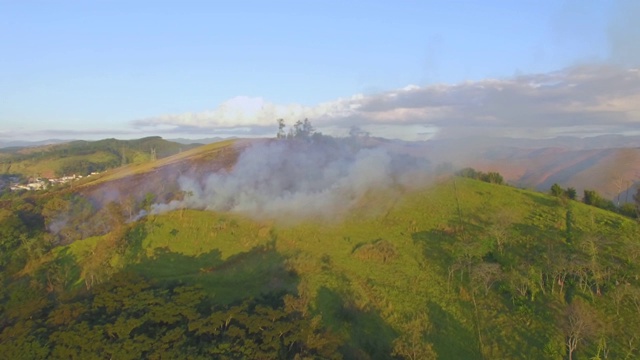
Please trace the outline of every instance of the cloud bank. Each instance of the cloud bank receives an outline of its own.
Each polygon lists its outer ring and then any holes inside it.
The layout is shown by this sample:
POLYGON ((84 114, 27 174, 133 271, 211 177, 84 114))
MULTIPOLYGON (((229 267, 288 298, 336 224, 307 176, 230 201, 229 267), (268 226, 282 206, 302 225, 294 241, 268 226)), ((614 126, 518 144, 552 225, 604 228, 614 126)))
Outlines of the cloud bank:
POLYGON ((326 134, 342 136, 355 126, 376 136, 409 140, 426 140, 434 137, 457 137, 471 135, 482 135, 522 137, 550 137, 560 135, 586 136, 607 133, 624 134, 636 131, 640 122, 640 71, 604 65, 584 65, 551 73, 516 76, 509 78, 423 86, 412 85, 401 89, 368 95, 360 94, 310 107, 296 104, 276 105, 262 98, 236 97, 209 111, 159 116, 131 122, 135 128, 146 131, 157 130, 187 134, 210 134, 254 137, 275 135, 275 120, 281 118, 290 123, 306 118, 310 118, 318 130, 326 134))

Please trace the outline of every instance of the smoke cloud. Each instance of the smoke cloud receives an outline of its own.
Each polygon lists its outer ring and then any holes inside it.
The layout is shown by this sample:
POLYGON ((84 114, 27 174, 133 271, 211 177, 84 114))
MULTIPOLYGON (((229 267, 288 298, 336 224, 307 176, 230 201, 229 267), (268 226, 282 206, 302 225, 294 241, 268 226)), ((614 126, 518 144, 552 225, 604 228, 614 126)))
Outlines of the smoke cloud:
POLYGON ((429 164, 426 160, 406 155, 383 146, 364 146, 353 138, 338 139, 325 136, 314 136, 306 140, 278 140, 257 142, 243 150, 232 170, 213 173, 201 179, 182 176, 179 180, 180 189, 186 193, 184 200, 155 205, 151 213, 158 213, 181 208, 191 208, 241 213, 259 219, 299 220, 308 218, 336 219, 342 216, 370 191, 385 189, 401 190, 424 183, 428 176, 429 164))

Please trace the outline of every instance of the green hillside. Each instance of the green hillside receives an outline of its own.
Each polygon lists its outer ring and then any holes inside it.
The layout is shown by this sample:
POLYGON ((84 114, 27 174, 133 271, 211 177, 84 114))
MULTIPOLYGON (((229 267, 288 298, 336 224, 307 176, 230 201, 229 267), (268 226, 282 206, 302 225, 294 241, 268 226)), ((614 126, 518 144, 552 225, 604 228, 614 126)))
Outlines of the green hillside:
MULTIPOLYGON (((639 226, 630 219, 590 206, 537 193, 463 178, 448 178, 421 190, 398 195, 398 191, 369 192, 348 217, 338 222, 253 221, 237 214, 179 210, 116 226, 111 233, 48 249, 26 235, 12 243, 3 242, 5 252, 17 255, 2 260, 0 353, 11 358, 213 358, 482 359, 631 359, 640 357, 637 335, 640 331, 639 226)), ((21 199, 21 220, 2 212, 0 218, 7 229, 38 211, 38 200, 21 199)), ((5 239, 21 235, 5 233, 5 239)))
POLYGON ((27 177, 45 177, 49 178, 73 174, 86 175, 92 172, 100 172, 126 164, 138 164, 169 156, 199 145, 185 145, 165 140, 158 136, 132 140, 125 140, 107 139, 96 141, 72 141, 68 143, 35 147, 0 149, 0 171, 4 174, 17 174, 27 177))

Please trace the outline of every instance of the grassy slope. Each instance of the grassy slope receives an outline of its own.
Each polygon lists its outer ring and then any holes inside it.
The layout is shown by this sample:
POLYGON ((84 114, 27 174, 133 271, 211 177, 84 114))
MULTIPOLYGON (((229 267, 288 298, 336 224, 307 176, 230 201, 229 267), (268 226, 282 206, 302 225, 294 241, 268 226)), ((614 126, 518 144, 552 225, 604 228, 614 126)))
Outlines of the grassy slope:
POLYGON ((35 176, 54 177, 56 173, 56 170, 62 168, 66 163, 84 160, 96 163, 107 163, 113 161, 118 161, 118 156, 105 151, 98 151, 94 153, 82 155, 74 155, 62 158, 44 159, 28 159, 12 163, 10 168, 8 168, 9 172, 21 174, 28 176, 35 176))
MULTIPOLYGON (((448 281, 448 271, 459 235, 450 235, 459 222, 456 200, 456 190, 466 234, 471 244, 485 241, 492 214, 499 214, 507 209, 515 224, 510 236, 519 240, 512 249, 526 257, 541 239, 549 238, 558 244, 564 243, 566 206, 543 194, 488 184, 468 179, 457 179, 455 185, 449 180, 399 199, 380 193, 373 193, 341 223, 304 223, 291 226, 278 223, 251 221, 238 215, 189 210, 181 210, 149 218, 139 225, 142 230, 135 243, 130 244, 126 254, 116 256, 112 261, 115 267, 127 267, 150 277, 201 284, 222 303, 265 292, 296 287, 299 295, 308 299, 310 308, 323 316, 323 320, 357 347, 363 348, 370 354, 385 350, 397 335, 407 332, 407 323, 421 313, 429 317, 425 340, 431 342, 441 359, 481 358, 479 339, 482 339, 484 358, 548 358, 545 347, 562 347, 563 336, 556 324, 563 301, 552 297, 518 306, 500 290, 500 283, 488 294, 480 293, 474 299, 461 283, 448 281), (395 246, 395 256, 386 261, 374 256, 359 256, 358 249, 381 238, 395 246), (473 299, 480 310, 474 311, 473 299)), ((595 208, 571 202, 576 232, 605 236, 612 240, 606 251, 622 258, 624 249, 637 233, 636 225, 629 220, 595 208)), ((69 252, 81 259, 98 239, 90 239, 69 245, 69 252)), ((610 302, 595 301, 595 305, 603 315, 612 313, 610 302)), ((580 354, 595 353, 594 344, 580 354)), ((632 330, 639 325, 635 322, 626 324, 632 330)), ((619 338, 612 346, 622 346, 619 338)))
POLYGON ((218 156, 218 152, 224 149, 230 148, 239 140, 227 140, 201 146, 181 152, 171 156, 151 162, 136 164, 132 164, 110 170, 82 184, 89 187, 96 186, 106 182, 124 179, 132 175, 141 174, 147 174, 152 172, 156 169, 179 163, 186 160, 190 162, 195 162, 202 161, 213 154, 218 156))

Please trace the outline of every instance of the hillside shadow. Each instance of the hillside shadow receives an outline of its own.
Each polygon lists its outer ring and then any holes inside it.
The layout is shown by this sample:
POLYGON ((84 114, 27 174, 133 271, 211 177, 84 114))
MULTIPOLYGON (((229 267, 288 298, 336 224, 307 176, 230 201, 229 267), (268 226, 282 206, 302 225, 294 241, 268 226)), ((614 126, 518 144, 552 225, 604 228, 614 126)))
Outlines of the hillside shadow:
POLYGON ((436 264, 441 269, 443 274, 446 275, 446 270, 450 264, 454 262, 455 258, 451 248, 457 240, 456 235, 443 230, 435 229, 427 231, 415 232, 411 236, 415 244, 421 244, 423 251, 423 256, 432 263, 436 264))
POLYGON ((190 256, 170 251, 166 248, 157 248, 152 256, 144 255, 138 263, 129 265, 128 269, 149 278, 168 283, 177 282, 202 286, 206 292, 213 296, 216 303, 227 304, 242 299, 254 298, 277 292, 295 293, 299 279, 295 273, 287 269, 284 257, 273 248, 268 246, 258 246, 248 251, 223 259, 221 253, 218 249, 196 256, 190 256))
POLYGON ((340 350, 345 359, 387 359, 392 358, 393 342, 398 335, 381 317, 377 312, 370 310, 364 310, 355 305, 351 299, 327 287, 321 287, 318 292, 316 300, 316 309, 321 314, 326 326, 339 334, 344 334, 346 340, 340 350))
POLYGON ((439 359, 477 359, 482 357, 478 350, 477 340, 471 331, 466 328, 452 315, 435 302, 429 302, 427 306, 429 314, 429 318, 433 326, 432 330, 428 336, 428 341, 433 344, 439 359))
POLYGON ((70 290, 81 281, 81 269, 78 263, 76 256, 70 252, 69 248, 63 248, 56 256, 54 260, 39 269, 37 275, 46 285, 49 291, 55 291, 58 293, 63 293, 70 290))
POLYGON ((513 230, 517 233, 520 238, 530 237, 534 239, 552 239, 561 241, 565 240, 567 235, 566 231, 561 230, 553 228, 542 228, 538 226, 529 224, 517 223, 512 225, 513 230))

